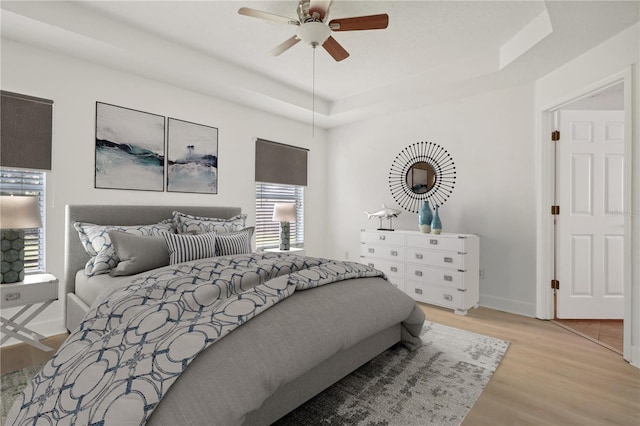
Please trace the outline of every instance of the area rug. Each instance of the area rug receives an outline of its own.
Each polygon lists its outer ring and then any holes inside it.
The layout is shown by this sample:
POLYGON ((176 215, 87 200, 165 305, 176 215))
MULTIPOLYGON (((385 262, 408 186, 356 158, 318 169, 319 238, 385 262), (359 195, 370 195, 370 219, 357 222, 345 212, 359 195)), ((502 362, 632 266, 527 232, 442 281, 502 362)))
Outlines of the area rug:
MULTIPOLYGON (((470 410, 500 363, 509 346, 508 342, 427 321, 422 334, 423 346, 412 353, 400 345, 389 349, 334 385, 278 421, 277 426, 318 424, 329 425, 388 426, 437 425, 459 425, 470 410)), ((1 375, 2 424, 13 402, 27 383, 39 370, 40 365, 1 375)))
POLYGON ((432 425, 436 426, 459 425, 470 410, 500 363, 509 346, 509 342, 434 323, 427 322, 422 333, 423 346, 412 353, 400 345, 386 351, 334 385, 278 421, 275 425, 282 426, 322 425, 395 426, 432 425))
POLYGON ((2 425, 4 425, 6 416, 14 401, 25 387, 28 382, 33 378, 40 369, 42 365, 38 365, 28 367, 12 372, 0 375, 0 396, 2 412, 1 418, 2 420, 2 425))

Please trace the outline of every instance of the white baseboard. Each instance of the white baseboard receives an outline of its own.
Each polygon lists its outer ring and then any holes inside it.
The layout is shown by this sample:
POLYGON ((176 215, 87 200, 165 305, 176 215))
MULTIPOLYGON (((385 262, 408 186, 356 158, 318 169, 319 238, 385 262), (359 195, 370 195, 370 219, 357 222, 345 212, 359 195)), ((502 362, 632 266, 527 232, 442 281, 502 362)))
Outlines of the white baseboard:
MULTIPOLYGON (((62 318, 57 318, 53 320, 44 321, 40 322, 31 322, 26 326, 30 329, 46 337, 48 337, 68 332, 67 331, 64 322, 62 318)), ((10 338, 5 342, 1 344, 1 347, 5 347, 17 344, 22 342, 14 338, 10 338)))
POLYGON ((529 317, 535 317, 535 304, 499 297, 480 294, 480 306, 502 311, 521 315, 529 317))
POLYGON ((640 346, 632 346, 631 351, 631 355, 630 364, 634 366, 635 367, 640 369, 640 346))

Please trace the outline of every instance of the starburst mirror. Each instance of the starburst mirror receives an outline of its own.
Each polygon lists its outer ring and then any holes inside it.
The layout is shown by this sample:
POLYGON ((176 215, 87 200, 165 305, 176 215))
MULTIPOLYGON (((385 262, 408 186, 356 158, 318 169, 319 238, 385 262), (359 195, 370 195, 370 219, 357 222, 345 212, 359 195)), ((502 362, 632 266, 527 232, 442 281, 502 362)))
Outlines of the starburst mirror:
POLYGON ((417 142, 405 148, 397 155, 392 164, 389 174, 389 184, 392 195, 396 201, 401 207, 410 212, 418 213, 423 201, 428 200, 432 206, 442 206, 452 193, 456 179, 456 169, 453 159, 447 150, 434 142, 417 142))

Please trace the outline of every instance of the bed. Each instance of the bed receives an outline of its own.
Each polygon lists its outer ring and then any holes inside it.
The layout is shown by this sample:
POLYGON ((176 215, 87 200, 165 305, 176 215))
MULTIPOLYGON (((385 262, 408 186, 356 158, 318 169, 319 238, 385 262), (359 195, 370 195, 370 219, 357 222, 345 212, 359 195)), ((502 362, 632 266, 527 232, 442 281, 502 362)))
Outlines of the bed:
MULTIPOLYGON (((291 254, 255 253, 186 262, 128 276, 97 275, 88 285, 83 275, 88 256, 73 223, 84 222, 105 225, 136 225, 157 223, 172 217, 172 212, 179 211, 194 217, 230 219, 240 214, 240 208, 228 207, 89 205, 69 205, 66 210, 65 271, 66 323, 73 340, 77 335, 93 333, 87 327, 87 318, 108 303, 102 301, 136 286, 131 284, 149 281, 185 270, 192 271, 180 275, 181 280, 209 271, 212 263, 237 277, 236 267, 242 271, 239 280, 234 281, 242 295, 278 301, 254 317, 238 315, 238 325, 196 355, 164 392, 159 404, 153 405, 150 416, 143 421, 150 425, 265 425, 270 424, 399 341, 410 347, 419 346, 424 315, 414 301, 391 285, 380 273, 363 265, 296 256, 291 254), (245 288, 242 280, 265 271, 277 271, 277 277, 245 288), (299 281, 319 274, 327 284, 308 285, 299 281), (327 278, 335 270, 341 278, 327 278), (256 273, 246 270, 257 265, 256 273), (298 279, 297 287, 290 287, 298 279)), ((16 415, 17 406, 27 407, 36 399, 35 390, 12 408, 8 418, 16 415)), ((41 377, 60 366, 51 364, 44 367, 41 377)), ((233 310, 228 305, 223 312, 228 318, 233 310)), ((239 303, 234 294, 230 303, 239 303)), ((45 387, 45 379, 35 384, 45 387)), ((111 311, 106 317, 111 318, 116 315, 111 311)), ((74 348, 67 344, 67 352, 74 348)))

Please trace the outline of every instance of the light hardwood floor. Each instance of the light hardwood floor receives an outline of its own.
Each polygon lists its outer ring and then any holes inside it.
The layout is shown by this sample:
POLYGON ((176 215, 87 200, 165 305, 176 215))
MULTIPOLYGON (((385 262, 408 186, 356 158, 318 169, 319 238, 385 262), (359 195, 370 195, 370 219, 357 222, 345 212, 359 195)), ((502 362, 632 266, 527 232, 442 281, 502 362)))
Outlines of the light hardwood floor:
MULTIPOLYGON (((506 340, 511 344, 498 369, 474 406, 463 422, 463 426, 492 425, 573 425, 588 426, 621 425, 640 426, 640 369, 631 366, 616 353, 577 335, 549 321, 543 321, 484 308, 470 310, 468 316, 459 316, 450 311, 427 305, 421 305, 428 319, 435 322, 506 340)), ((54 353, 47 354, 24 344, 1 349, 0 354, 2 373, 45 361, 54 353)), ((46 344, 60 346, 65 336, 61 335, 48 339, 46 344)))
POLYGON ((589 340, 579 336, 549 321, 544 321, 484 308, 470 310, 467 316, 455 315, 450 311, 425 305, 421 305, 427 317, 432 321, 509 341, 510 346, 498 369, 462 424, 467 426, 486 425, 594 425, 640 425, 640 370, 627 363, 620 355, 589 340))
POLYGON ((22 343, 9 346, 0 349, 0 373, 3 374, 17 370, 26 367, 43 363, 49 360, 64 341, 68 335, 62 334, 41 339, 41 342, 55 350, 46 353, 32 346, 22 343))

